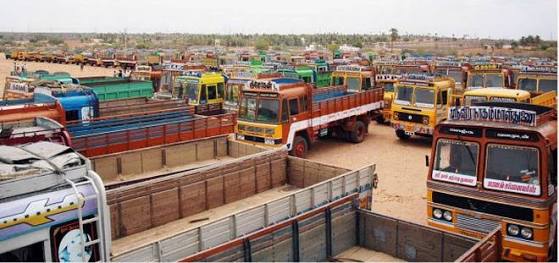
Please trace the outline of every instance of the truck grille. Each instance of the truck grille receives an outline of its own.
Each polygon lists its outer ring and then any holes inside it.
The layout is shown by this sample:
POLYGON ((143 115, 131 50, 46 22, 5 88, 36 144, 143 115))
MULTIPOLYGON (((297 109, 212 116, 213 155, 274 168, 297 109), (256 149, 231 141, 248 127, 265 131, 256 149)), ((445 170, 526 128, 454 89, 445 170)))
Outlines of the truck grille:
POLYGON ((457 218, 456 219, 456 226, 460 228, 472 230, 474 231, 488 233, 500 226, 500 222, 495 221, 486 219, 480 219, 473 217, 461 214, 458 214, 457 218))
POLYGON ((423 123, 423 115, 413 114, 406 113, 402 112, 398 112, 398 120, 403 121, 418 123, 423 123))

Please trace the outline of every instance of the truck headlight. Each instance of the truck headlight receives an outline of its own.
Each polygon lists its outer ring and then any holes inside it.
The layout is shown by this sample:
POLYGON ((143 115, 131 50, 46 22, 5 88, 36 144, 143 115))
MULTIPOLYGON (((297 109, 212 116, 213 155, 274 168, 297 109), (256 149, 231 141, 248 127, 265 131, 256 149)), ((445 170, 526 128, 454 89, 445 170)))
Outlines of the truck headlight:
POLYGON ((451 222, 453 218, 452 213, 453 212, 448 211, 444 211, 443 216, 445 220, 451 222))
POLYGON ((265 129, 265 134, 268 135, 273 135, 274 133, 274 129, 265 129))
POLYGON ((520 230, 519 226, 513 224, 509 224, 507 228, 507 233, 511 236, 517 236, 519 234, 520 230))
POLYGON ((427 116, 423 116, 422 120, 423 124, 428 125, 429 123, 429 117, 427 116))
POLYGON ((522 227, 521 232, 521 236, 525 239, 531 239, 533 235, 533 233, 532 229, 531 229, 527 227, 522 227))
POLYGON ((244 140, 245 139, 244 135, 240 134, 237 134, 237 139, 240 140, 244 140))
POLYGON ((275 144, 274 139, 270 138, 265 138, 265 144, 273 145, 275 144))
POLYGON ((438 209, 434 209, 433 212, 433 217, 438 218, 436 219, 441 219, 443 215, 443 214, 442 210, 438 209))

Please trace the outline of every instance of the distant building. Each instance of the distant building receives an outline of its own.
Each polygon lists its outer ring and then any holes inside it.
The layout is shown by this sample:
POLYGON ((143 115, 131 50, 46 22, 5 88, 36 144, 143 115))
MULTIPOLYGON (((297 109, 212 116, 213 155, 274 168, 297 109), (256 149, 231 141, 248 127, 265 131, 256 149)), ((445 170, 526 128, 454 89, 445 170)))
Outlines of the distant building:
POLYGON ((339 47, 339 49, 340 51, 345 52, 357 52, 361 49, 360 48, 345 44, 339 47))

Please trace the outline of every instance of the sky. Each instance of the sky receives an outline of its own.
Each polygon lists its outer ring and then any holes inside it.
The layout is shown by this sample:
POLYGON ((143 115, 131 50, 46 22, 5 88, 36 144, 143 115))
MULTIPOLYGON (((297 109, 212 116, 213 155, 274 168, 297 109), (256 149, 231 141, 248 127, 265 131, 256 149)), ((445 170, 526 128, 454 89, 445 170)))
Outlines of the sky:
POLYGON ((150 33, 156 32, 171 33, 218 33, 222 34, 245 33, 277 33, 281 34, 320 33, 375 33, 386 32, 392 27, 397 28, 401 34, 437 34, 443 36, 461 36, 516 39, 526 35, 539 35, 544 39, 556 39, 558 26, 557 13, 557 0, 336 0, 196 0, 4 0, 0 5, 0 32, 113 32, 150 33))

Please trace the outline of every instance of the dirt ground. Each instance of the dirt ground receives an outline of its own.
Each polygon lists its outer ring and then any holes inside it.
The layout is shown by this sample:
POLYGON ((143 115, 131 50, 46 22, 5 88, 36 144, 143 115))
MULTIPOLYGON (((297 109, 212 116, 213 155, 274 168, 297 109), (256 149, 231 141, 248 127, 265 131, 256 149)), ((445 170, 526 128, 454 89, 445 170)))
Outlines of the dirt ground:
MULTIPOLYGON (((115 70, 111 68, 103 68, 99 67, 85 66, 83 71, 81 70, 79 65, 65 64, 44 63, 32 62, 24 62, 18 61, 17 64, 25 64, 28 71, 42 70, 46 70, 50 72, 61 72, 59 71, 68 72, 72 76, 76 77, 93 76, 103 76, 107 75, 112 76, 115 70)), ((0 52, 0 93, 2 93, 5 86, 5 81, 7 76, 9 76, 14 67, 14 60, 6 60, 4 54, 0 52)))
POLYGON ((356 169, 371 163, 375 163, 379 180, 378 188, 374 190, 372 207, 375 212, 420 224, 426 224, 426 178, 428 169, 425 165, 425 155, 430 155, 431 143, 431 138, 413 137, 407 141, 399 140, 395 135, 393 128, 387 125, 380 125, 372 122, 369 128, 369 134, 361 144, 353 144, 342 140, 332 139, 321 140, 312 145, 307 158, 350 169, 356 169))

